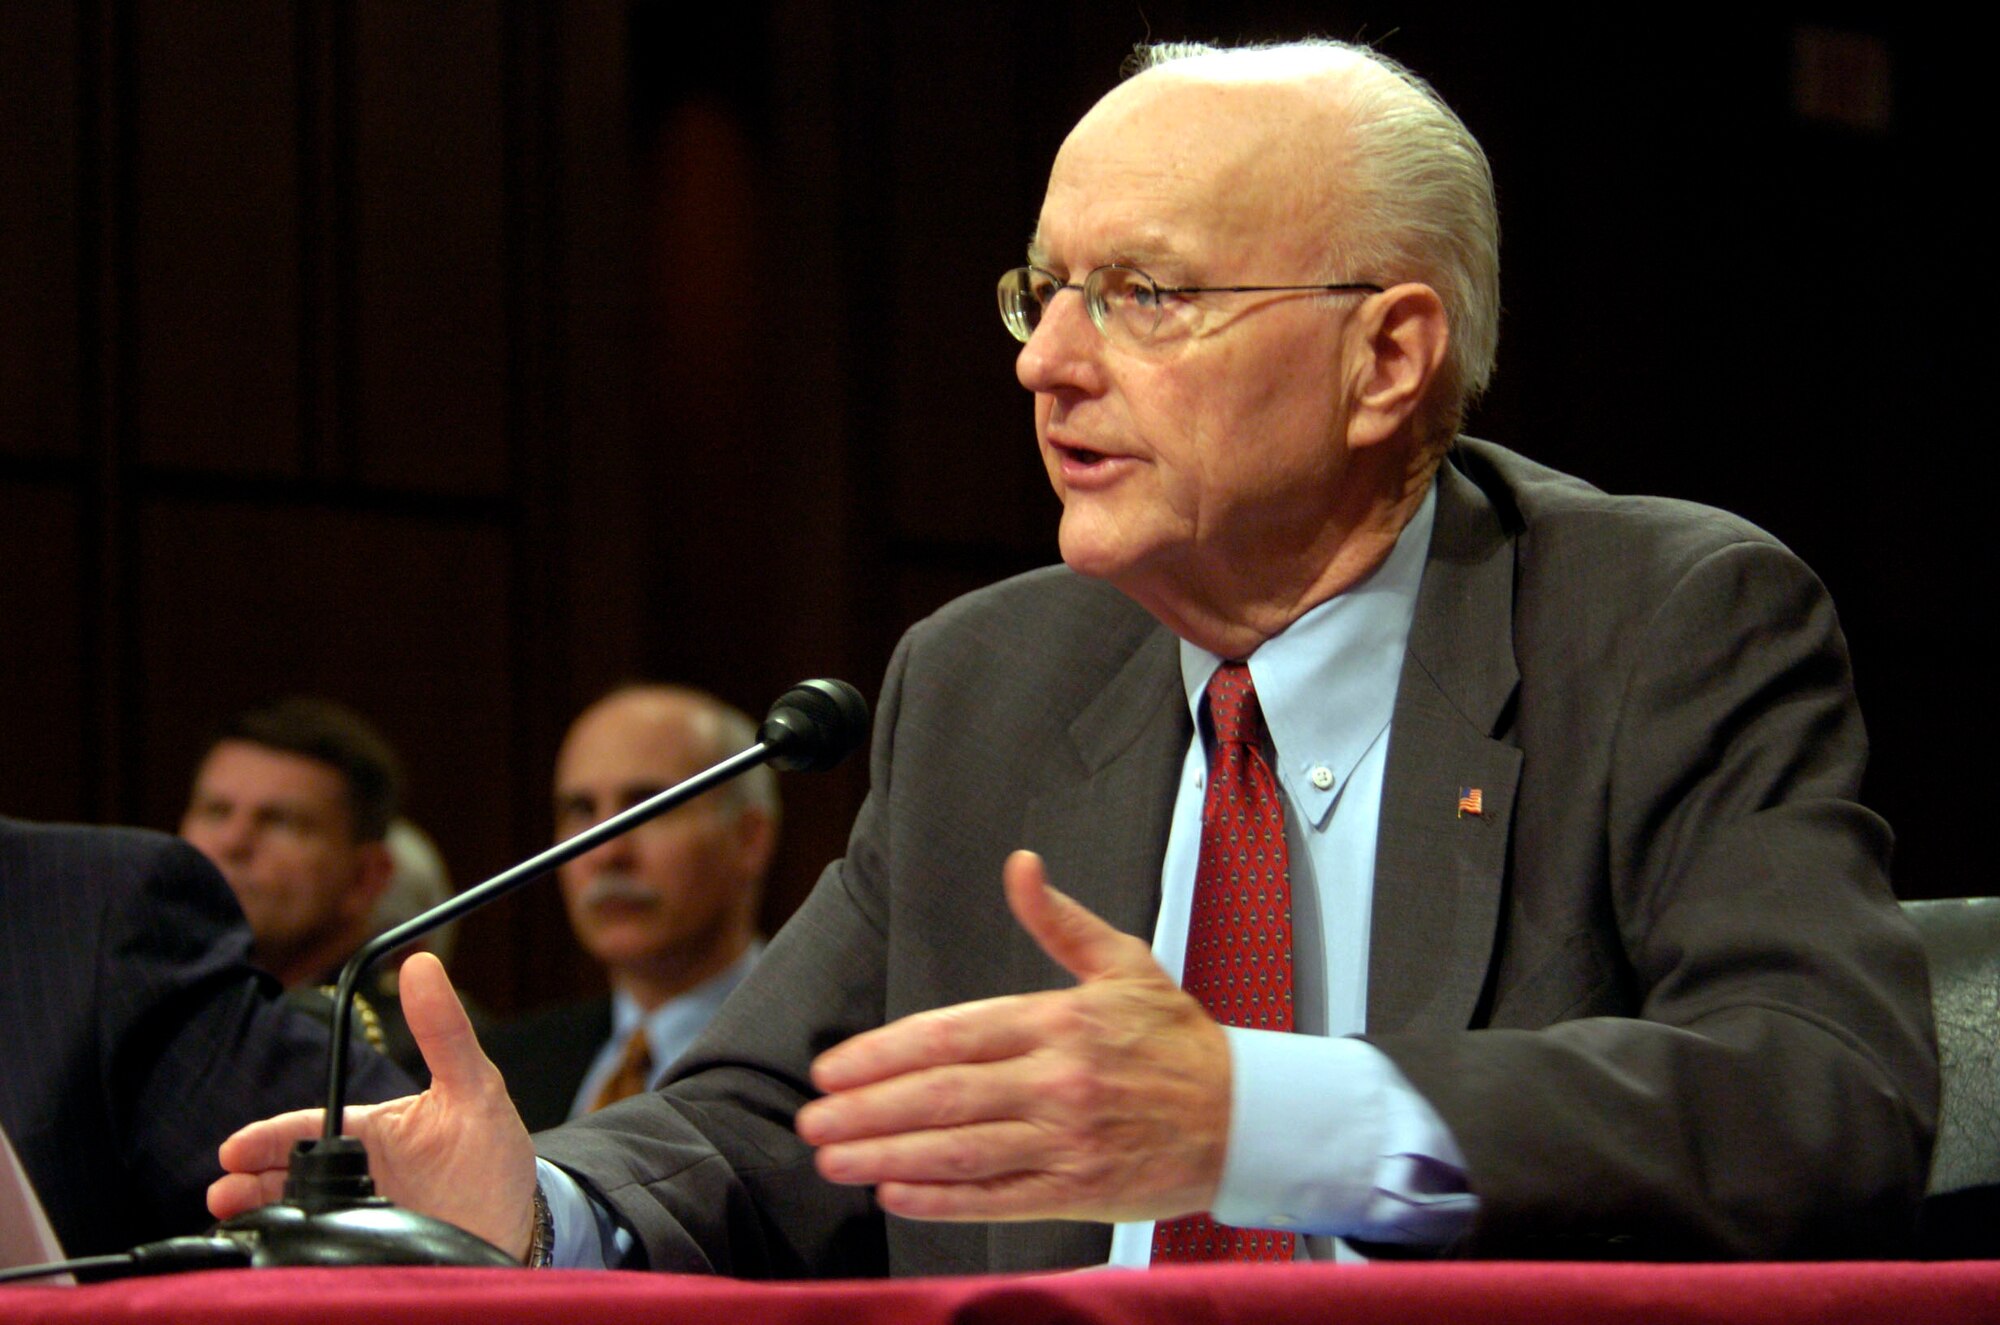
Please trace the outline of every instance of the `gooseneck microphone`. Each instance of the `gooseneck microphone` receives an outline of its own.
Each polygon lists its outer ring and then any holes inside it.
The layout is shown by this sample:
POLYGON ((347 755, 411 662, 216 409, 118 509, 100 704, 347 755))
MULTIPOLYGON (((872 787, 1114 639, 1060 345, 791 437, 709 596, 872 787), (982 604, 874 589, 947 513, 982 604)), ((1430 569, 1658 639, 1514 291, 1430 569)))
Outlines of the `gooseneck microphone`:
POLYGON ((349 1038, 355 989, 377 960, 437 928, 459 918, 563 864, 766 762, 791 772, 830 768, 861 743, 868 729, 868 705, 856 689, 841 680, 817 679, 800 683, 779 697, 761 724, 757 744, 385 932, 365 944, 343 968, 336 989, 329 1060, 325 1125, 321 1138, 294 1146, 282 1200, 218 1224, 213 1233, 247 1246, 252 1265, 515 1265, 513 1257, 474 1235, 445 1222, 402 1209, 375 1194, 363 1143, 341 1134, 347 1082, 349 1038))

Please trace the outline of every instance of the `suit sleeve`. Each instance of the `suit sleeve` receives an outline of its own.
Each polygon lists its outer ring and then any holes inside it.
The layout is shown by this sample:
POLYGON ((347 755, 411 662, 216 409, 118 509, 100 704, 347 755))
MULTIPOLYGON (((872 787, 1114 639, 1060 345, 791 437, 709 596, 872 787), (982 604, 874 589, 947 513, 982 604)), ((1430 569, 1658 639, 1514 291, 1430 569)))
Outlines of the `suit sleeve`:
MULTIPOLYGON (((323 1099, 328 1050, 325 1027, 283 1002, 274 980, 249 965, 249 932, 226 886, 205 859, 184 844, 162 837, 142 865, 139 887, 111 898, 98 965, 96 1001, 104 1032, 98 1038, 102 1076, 125 1169, 134 1175, 134 1195, 149 1205, 140 1236, 157 1237, 198 1231, 208 1224, 205 1189, 221 1172, 215 1149, 235 1129, 278 1112, 312 1106, 323 1099)), ((409 1093, 413 1086, 393 1066, 357 1042, 349 1098, 363 1103, 409 1093)))
MULTIPOLYGON (((1572 795, 1577 832, 1599 834, 1604 876, 1590 884, 1613 936, 1618 969, 1571 1017, 1551 1025, 1514 1024, 1507 988, 1489 992, 1490 1028, 1457 1034, 1386 1035, 1376 1041, 1442 1116, 1463 1149, 1480 1213, 1460 1252, 1527 1257, 1891 1256, 1901 1247, 1923 1186, 1936 1104, 1936 1063, 1923 956, 1887 887, 1888 827, 1855 802, 1866 746, 1832 602, 1808 570, 1780 546, 1743 540, 1696 559, 1639 622, 1609 732, 1576 737, 1610 742, 1602 796, 1572 795)), ((1524 875, 1520 857, 1507 886, 1518 894, 1562 883, 1524 875)), ((1527 766, 1563 757, 1563 751, 1526 749, 1527 766)))

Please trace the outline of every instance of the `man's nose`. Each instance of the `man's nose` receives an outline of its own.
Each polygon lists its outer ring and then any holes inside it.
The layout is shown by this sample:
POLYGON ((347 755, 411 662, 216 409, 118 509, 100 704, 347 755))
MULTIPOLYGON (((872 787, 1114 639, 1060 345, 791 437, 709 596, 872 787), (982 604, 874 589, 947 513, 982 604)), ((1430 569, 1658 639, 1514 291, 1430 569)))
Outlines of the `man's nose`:
POLYGON ((256 841, 256 827, 252 815, 239 811, 234 811, 219 819, 210 821, 201 834, 205 849, 224 859, 239 860, 247 857, 253 849, 256 841))
POLYGON ((627 867, 632 859, 632 834, 628 832, 596 846, 578 858, 577 864, 589 874, 627 867))
POLYGON ((1040 395, 1066 389, 1095 393, 1102 388, 1101 356, 1105 338, 1091 320, 1081 290, 1062 289, 1049 301, 1037 326, 1017 355, 1017 378, 1025 388, 1040 395))

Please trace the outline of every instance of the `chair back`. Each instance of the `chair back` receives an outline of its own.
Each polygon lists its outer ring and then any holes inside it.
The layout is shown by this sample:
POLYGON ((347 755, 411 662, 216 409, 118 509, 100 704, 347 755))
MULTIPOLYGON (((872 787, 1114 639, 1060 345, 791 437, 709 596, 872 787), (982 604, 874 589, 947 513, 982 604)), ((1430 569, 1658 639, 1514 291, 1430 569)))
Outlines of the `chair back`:
POLYGON ((1920 933, 1929 961, 1942 1076, 1939 1123, 1922 1220, 1921 1244, 1933 1256, 2000 1256, 2000 896, 1909 901, 1901 905, 1920 933))

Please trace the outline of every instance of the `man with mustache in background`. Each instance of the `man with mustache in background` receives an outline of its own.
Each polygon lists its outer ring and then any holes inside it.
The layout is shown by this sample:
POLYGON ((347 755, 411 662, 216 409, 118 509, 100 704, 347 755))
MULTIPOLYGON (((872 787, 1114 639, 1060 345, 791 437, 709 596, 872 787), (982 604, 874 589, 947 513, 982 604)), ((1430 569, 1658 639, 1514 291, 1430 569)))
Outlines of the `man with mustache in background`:
MULTIPOLYGON (((611 995, 538 1012, 490 1034, 487 1046, 528 1126, 539 1131, 653 1087, 750 969, 763 949, 755 928, 765 878, 775 846, 779 813, 775 776, 759 769, 571 862, 559 871, 563 896, 577 940, 608 974, 611 995)), ((564 841, 752 744, 757 727, 746 715, 705 693, 677 686, 631 684, 605 695, 575 719, 558 756, 554 788, 556 837, 564 841)))

